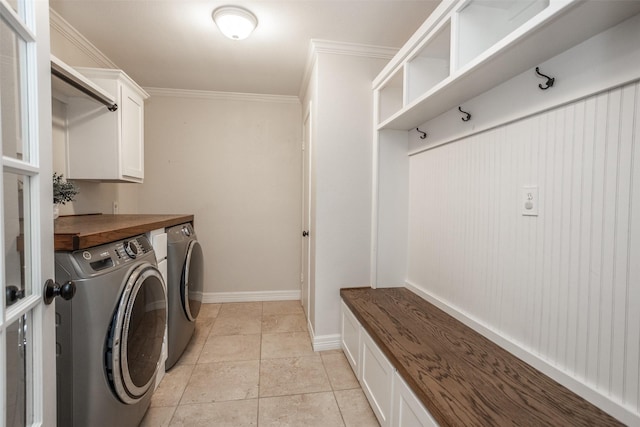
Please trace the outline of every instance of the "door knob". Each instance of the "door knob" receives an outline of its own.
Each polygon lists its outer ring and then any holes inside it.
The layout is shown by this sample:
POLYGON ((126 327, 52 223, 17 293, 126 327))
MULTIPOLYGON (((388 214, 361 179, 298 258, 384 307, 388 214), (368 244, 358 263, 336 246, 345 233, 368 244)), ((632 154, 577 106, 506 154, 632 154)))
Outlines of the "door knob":
POLYGON ((72 281, 68 281, 62 285, 60 285, 51 279, 48 279, 44 286, 43 297, 44 301, 47 305, 51 303, 55 297, 59 296, 66 300, 69 300, 73 298, 76 292, 76 284, 72 281))
POLYGON ((303 237, 305 237, 309 236, 309 232, 307 231, 303 231, 302 234, 303 237))
POLYGON ((20 299, 24 298, 25 294, 24 289, 20 289, 16 286, 10 285, 11 286, 6 286, 5 291, 6 305, 11 306, 20 299))

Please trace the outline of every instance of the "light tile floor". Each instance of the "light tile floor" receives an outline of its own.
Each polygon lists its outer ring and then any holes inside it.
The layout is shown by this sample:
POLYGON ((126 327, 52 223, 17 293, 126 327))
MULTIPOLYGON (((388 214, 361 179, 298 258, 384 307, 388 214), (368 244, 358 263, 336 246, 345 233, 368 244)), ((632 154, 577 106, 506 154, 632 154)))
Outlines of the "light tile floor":
POLYGON ((196 322, 196 332, 180 360, 165 376, 155 393, 141 427, 262 426, 328 427, 333 426, 375 427, 379 425, 342 351, 313 352, 307 329, 306 320, 299 301, 204 304, 196 322))

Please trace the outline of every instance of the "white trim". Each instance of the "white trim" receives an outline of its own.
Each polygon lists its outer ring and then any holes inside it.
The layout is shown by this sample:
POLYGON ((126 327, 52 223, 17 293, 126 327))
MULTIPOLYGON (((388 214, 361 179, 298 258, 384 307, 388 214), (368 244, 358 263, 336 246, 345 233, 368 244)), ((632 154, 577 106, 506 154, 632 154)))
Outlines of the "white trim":
POLYGON ((459 310, 454 306, 414 284, 406 281, 406 288, 413 292, 490 340, 567 388, 627 425, 640 425, 640 417, 632 409, 623 406, 566 372, 542 359, 537 355, 532 353, 518 343, 511 340, 477 319, 459 310))
POLYGON ((0 17, 4 18, 5 21, 10 28, 14 32, 27 42, 33 42, 36 40, 36 36, 32 29, 32 26, 24 23, 22 18, 6 3, 0 3, 0 17))
POLYGON ((213 91, 178 89, 150 87, 143 88, 152 96, 161 97, 175 97, 190 98, 220 100, 241 101, 266 102, 279 103, 300 104, 299 98, 295 96, 278 95, 247 93, 213 91))
POLYGON ((54 10, 50 8, 50 25, 51 31, 55 31, 69 41, 83 53, 95 61, 97 66, 101 67, 118 69, 120 68, 95 46, 54 10))
POLYGON ((329 334, 331 335, 313 336, 312 339, 312 345, 315 352, 331 350, 342 350, 341 343, 341 334, 329 334))
POLYGON ((307 322, 309 336, 312 346, 314 352, 333 350, 342 350, 342 338, 341 333, 337 334, 324 335, 320 336, 316 336, 313 326, 309 318, 307 322))
POLYGON ((217 303, 240 302, 271 301, 300 300, 300 290, 291 290, 289 291, 261 291, 239 292, 208 292, 204 293, 202 303, 217 303))
POLYGON ((354 56, 373 58, 384 59, 390 60, 398 52, 397 48, 388 47, 353 43, 332 41, 316 39, 310 40, 312 52, 316 54, 321 53, 354 56))
POLYGON ((398 48, 343 42, 332 41, 317 39, 311 39, 302 81, 299 90, 299 97, 303 98, 309 82, 315 64, 317 59, 317 55, 321 53, 326 54, 345 55, 350 56, 374 58, 389 60, 393 58, 398 51, 398 48))

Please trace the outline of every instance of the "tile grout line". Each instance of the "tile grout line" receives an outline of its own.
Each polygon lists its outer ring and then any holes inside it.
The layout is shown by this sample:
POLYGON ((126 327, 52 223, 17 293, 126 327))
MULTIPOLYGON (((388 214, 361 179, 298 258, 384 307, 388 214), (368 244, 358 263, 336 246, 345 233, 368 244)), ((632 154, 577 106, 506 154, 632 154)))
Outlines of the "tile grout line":
MULTIPOLYGON (((257 402, 255 422, 258 427, 260 425, 261 403, 263 400, 271 398, 300 396, 326 393, 331 391, 334 403, 337 407, 342 426, 346 426, 345 414, 338 401, 336 393, 338 391, 331 380, 327 365, 328 361, 322 355, 327 352, 315 351, 311 348, 311 353, 294 356, 290 355, 265 359, 263 356, 264 344, 263 340, 266 335, 289 335, 293 333, 303 333, 306 331, 281 331, 265 333, 264 327, 265 317, 284 315, 298 315, 301 313, 288 313, 270 312, 270 314, 265 314, 265 306, 264 302, 260 302, 260 325, 259 334, 258 353, 258 379, 257 383, 258 391, 256 400, 257 402), (286 359, 313 358, 319 357, 322 364, 322 370, 329 385, 329 389, 324 391, 322 390, 304 393, 294 393, 275 396, 261 396, 261 388, 264 379, 262 373, 263 362, 273 360, 286 359)), ((175 406, 171 407, 171 414, 168 418, 169 424, 173 422, 179 408, 187 405, 182 402, 188 386, 194 377, 195 371, 198 365, 202 365, 204 350, 210 339, 215 338, 212 334, 216 322, 220 320, 220 314, 225 312, 223 308, 225 304, 221 304, 215 316, 211 317, 211 324, 206 333, 193 364, 185 386, 175 406)), ((254 334, 231 334, 222 336, 252 335, 254 334)), ((253 399, 245 397, 236 401, 248 401, 253 399)), ((354 390, 360 387, 353 387, 354 390)))
MULTIPOLYGON (((193 376, 205 346, 210 337, 213 327, 217 320, 220 310, 218 310, 209 328, 206 332, 206 338, 204 341, 199 353, 195 359, 191 372, 187 380, 184 388, 179 399, 178 400, 177 404, 174 408, 174 410, 169 422, 169 426, 170 426, 177 411, 180 406, 182 406, 182 400, 189 384, 193 376)), ((191 339, 196 338, 193 335, 191 339)))
POLYGON ((338 408, 343 426, 346 427, 346 423, 342 409, 339 404, 337 398, 335 394, 336 391, 333 382, 332 382, 328 372, 324 357, 322 357, 322 352, 319 352, 320 354, 321 361, 331 388, 332 395, 337 408, 338 408))

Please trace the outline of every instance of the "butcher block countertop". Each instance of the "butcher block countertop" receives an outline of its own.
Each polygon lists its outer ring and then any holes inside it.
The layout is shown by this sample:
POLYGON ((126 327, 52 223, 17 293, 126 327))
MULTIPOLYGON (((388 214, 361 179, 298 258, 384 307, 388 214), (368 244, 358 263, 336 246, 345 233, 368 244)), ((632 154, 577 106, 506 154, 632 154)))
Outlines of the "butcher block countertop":
POLYGON ((70 251, 83 249, 139 235, 153 230, 191 222, 195 219, 193 215, 175 215, 153 214, 129 215, 96 214, 92 215, 63 216, 56 219, 54 223, 54 245, 56 251, 70 251))

